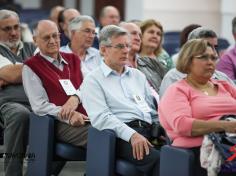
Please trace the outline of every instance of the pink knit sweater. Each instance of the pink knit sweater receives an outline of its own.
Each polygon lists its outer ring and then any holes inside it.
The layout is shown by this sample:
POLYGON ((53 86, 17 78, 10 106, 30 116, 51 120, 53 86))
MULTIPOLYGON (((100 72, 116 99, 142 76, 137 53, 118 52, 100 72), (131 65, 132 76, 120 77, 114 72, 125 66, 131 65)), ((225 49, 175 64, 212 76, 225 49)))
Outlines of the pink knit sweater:
POLYGON ((203 138, 202 136, 196 137, 191 137, 192 124, 195 119, 208 120, 218 120, 222 115, 231 114, 236 114, 236 88, 225 81, 215 80, 211 80, 212 83, 218 86, 218 92, 216 96, 207 96, 202 92, 198 90, 193 88, 184 79, 175 83, 168 88, 165 93, 160 102, 159 107, 159 115, 160 121, 166 131, 168 135, 173 141, 172 145, 177 146, 190 148, 191 147, 196 147, 201 145, 203 138))

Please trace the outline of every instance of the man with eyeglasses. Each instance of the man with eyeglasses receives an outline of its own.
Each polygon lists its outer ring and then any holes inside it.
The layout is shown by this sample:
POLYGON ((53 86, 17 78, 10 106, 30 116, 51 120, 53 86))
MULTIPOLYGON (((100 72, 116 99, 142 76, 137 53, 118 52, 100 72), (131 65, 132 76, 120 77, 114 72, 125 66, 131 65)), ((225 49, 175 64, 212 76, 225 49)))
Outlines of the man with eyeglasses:
POLYGON ((0 98, 0 122, 3 123, 4 129, 4 170, 6 176, 22 175, 22 166, 24 155, 26 151, 27 141, 28 136, 29 114, 31 110, 29 103, 24 91, 22 84, 22 71, 23 63, 27 58, 32 56, 35 49, 35 46, 31 43, 25 43, 21 42, 21 36, 19 16, 15 12, 8 10, 0 10, 0 98))
POLYGON ((86 77, 81 87, 81 92, 82 102, 90 118, 92 126, 100 130, 107 129, 114 130, 117 136, 117 156, 125 159, 135 164, 138 170, 148 175, 159 175, 159 151, 155 149, 149 141, 151 138, 151 125, 157 121, 157 112, 155 108, 154 101, 146 76, 136 69, 126 66, 128 58, 128 54, 130 49, 130 38, 128 32, 124 29, 114 25, 108 25, 101 30, 100 35, 100 51, 104 58, 104 62, 95 70, 88 75, 86 77))
POLYGON ((130 22, 120 22, 119 26, 125 29, 130 33, 131 43, 131 47, 129 52, 128 61, 127 65, 136 68, 142 72, 143 73, 144 73, 150 85, 153 89, 153 94, 156 98, 157 102, 159 101, 159 95, 156 93, 159 91, 159 87, 164 76, 166 72, 160 61, 147 57, 142 57, 142 58, 137 54, 140 50, 141 44, 141 35, 142 35, 140 27, 135 24, 136 23, 130 22))
MULTIPOLYGON (((213 30, 202 27, 200 27, 195 29, 189 34, 188 39, 188 40, 195 39, 203 39, 207 40, 210 44, 215 49, 215 53, 216 57, 218 57, 217 50, 218 41, 217 40, 217 36, 215 32, 213 30)), ((164 93, 169 86, 175 82, 184 78, 185 76, 186 78, 186 74, 179 72, 176 68, 172 68, 174 69, 169 70, 165 76, 164 77, 161 84, 159 93, 160 97, 162 97, 164 93)), ((216 79, 229 81, 230 83, 234 85, 233 81, 225 74, 224 73, 217 70, 216 69, 212 77, 212 78, 216 79)), ((206 59, 208 59, 207 57, 206 59)), ((215 59, 214 57, 213 59, 215 59)))
POLYGON ((40 20, 36 26, 34 33, 34 40, 40 51, 40 52, 25 62, 23 69, 22 76, 24 88, 30 102, 33 112, 39 116, 50 115, 55 116, 56 122, 55 121, 56 129, 55 133, 57 140, 61 141, 85 148, 87 141, 88 123, 84 123, 88 119, 85 111, 80 102, 80 92, 77 90, 82 82, 83 78, 80 67, 80 59, 74 54, 63 53, 59 52, 60 44, 60 35, 56 23, 49 20, 40 20))
POLYGON ((70 22, 68 27, 69 33, 70 41, 66 46, 62 46, 60 49, 61 52, 69 53, 73 53, 77 55, 81 61, 81 70, 83 74, 84 77, 90 72, 96 68, 101 64, 102 60, 101 56, 98 50, 92 47, 91 47, 94 40, 95 34, 96 36, 95 29, 95 23, 92 17, 83 15, 75 18, 70 22))

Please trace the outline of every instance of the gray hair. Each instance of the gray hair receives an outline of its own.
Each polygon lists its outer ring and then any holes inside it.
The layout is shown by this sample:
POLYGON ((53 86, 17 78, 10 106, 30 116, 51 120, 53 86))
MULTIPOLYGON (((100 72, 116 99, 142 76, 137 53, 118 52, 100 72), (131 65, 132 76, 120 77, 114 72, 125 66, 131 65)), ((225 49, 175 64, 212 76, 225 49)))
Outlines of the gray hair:
POLYGON ((236 32, 236 17, 234 17, 232 21, 232 33, 235 34, 236 32))
POLYGON ((19 21, 19 17, 17 13, 13 11, 9 10, 2 9, 4 10, 0 10, 0 20, 2 20, 6 19, 10 17, 16 17, 19 21))
POLYGON ((104 27, 103 27, 101 31, 100 32, 99 37, 100 35, 99 40, 99 44, 102 45, 107 46, 111 44, 111 38, 113 37, 117 37, 125 35, 126 35, 130 36, 129 35, 128 31, 123 28, 119 27, 115 25, 108 25, 104 27))
POLYGON ((88 21, 93 23, 95 26, 95 22, 93 18, 89 16, 85 15, 81 15, 81 16, 76 17, 71 21, 70 21, 68 26, 69 36, 71 39, 71 32, 75 30, 78 30, 82 27, 83 23, 88 21))
POLYGON ((217 35, 213 30, 202 27, 199 27, 195 29, 188 35, 188 40, 194 39, 209 38, 217 38, 217 35))

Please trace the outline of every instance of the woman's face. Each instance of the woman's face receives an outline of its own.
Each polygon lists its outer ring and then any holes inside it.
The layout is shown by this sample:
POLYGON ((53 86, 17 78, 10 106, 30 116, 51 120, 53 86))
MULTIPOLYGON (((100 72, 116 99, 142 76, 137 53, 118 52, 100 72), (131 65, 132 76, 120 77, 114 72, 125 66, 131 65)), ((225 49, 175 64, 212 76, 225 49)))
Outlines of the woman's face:
POLYGON ((146 47, 150 47, 151 48, 156 49, 160 47, 160 45, 162 34, 161 30, 157 27, 158 26, 153 25, 149 27, 144 31, 144 32, 142 36, 142 46, 146 47))
POLYGON ((206 51, 203 54, 193 57, 192 62, 190 66, 190 70, 189 74, 194 77, 196 78, 205 79, 210 79, 212 76, 215 70, 216 61, 218 58, 216 54, 212 48, 211 47, 207 47, 206 51))

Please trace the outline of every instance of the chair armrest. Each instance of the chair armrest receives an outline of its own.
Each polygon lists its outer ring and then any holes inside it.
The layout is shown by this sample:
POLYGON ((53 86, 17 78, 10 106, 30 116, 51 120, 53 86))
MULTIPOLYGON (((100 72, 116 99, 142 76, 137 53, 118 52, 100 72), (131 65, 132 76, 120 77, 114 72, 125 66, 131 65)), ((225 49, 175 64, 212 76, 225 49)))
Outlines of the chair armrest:
POLYGON ((86 175, 89 176, 101 175, 102 176, 110 176, 114 174, 115 162, 115 153, 116 137, 115 133, 111 130, 106 130, 100 131, 90 126, 88 134, 87 154, 86 171, 86 175))
POLYGON ((50 151, 53 151, 54 137, 54 119, 53 117, 48 115, 44 116, 38 116, 31 112, 30 117, 29 138, 29 153, 34 155, 36 157, 29 162, 28 167, 28 175, 39 175, 44 176, 49 175, 51 169, 49 163, 48 165, 48 161, 51 161, 53 157, 53 153, 50 151), (46 168, 47 169, 42 169, 42 168, 46 168))
POLYGON ((168 145, 166 145, 161 148, 160 171, 160 176, 171 176, 176 175, 187 176, 191 176, 193 175, 194 163, 194 155, 192 151, 188 149, 180 148, 168 145))

